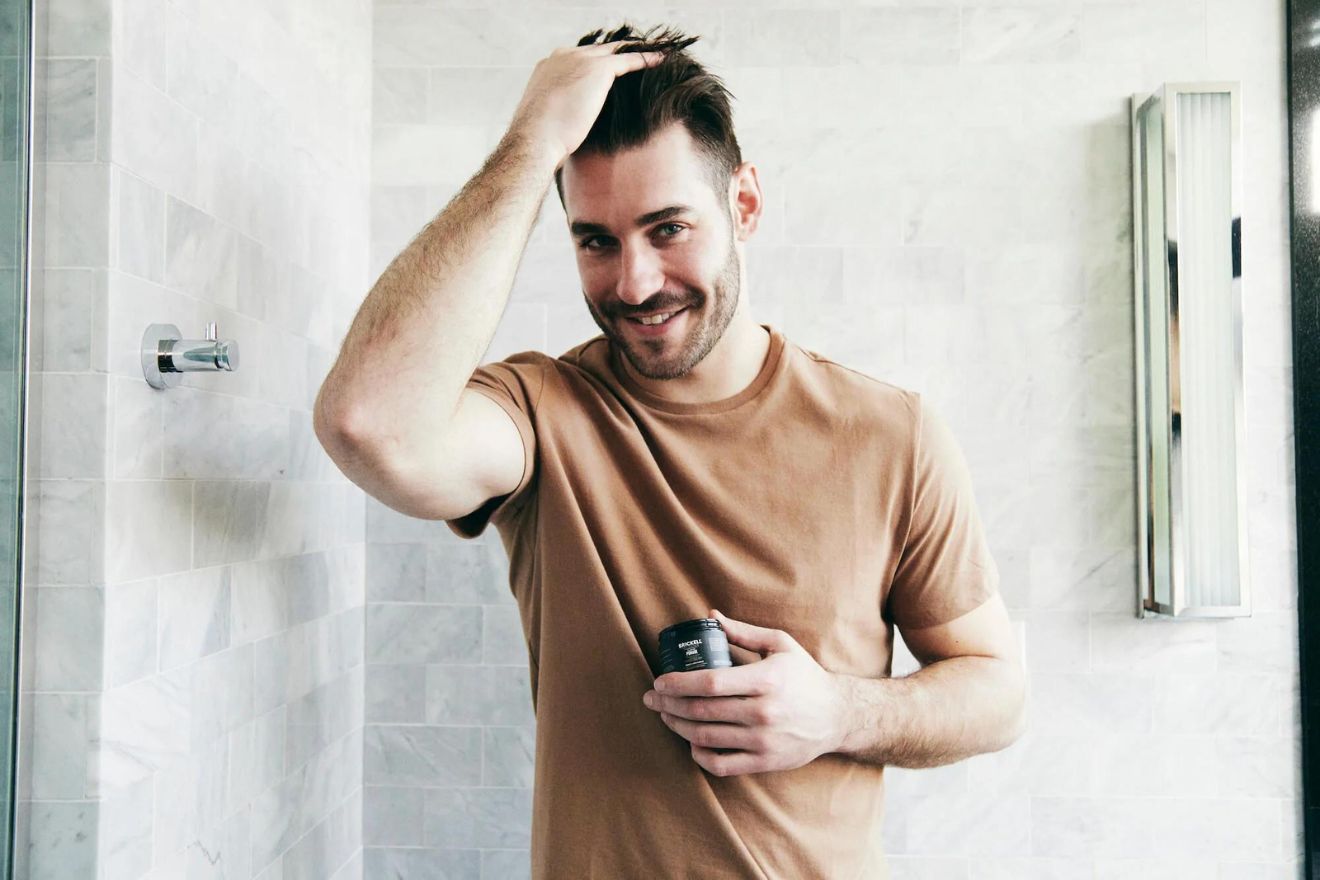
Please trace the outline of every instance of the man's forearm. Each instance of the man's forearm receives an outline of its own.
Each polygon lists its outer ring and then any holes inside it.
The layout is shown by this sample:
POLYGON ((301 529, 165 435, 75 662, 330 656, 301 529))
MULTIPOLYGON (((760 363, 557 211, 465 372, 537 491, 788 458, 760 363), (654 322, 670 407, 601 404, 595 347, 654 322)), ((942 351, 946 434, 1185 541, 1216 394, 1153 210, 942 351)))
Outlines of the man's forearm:
POLYGON ((900 678, 872 679, 836 673, 845 704, 840 745, 835 751, 865 762, 915 768, 939 766, 1007 747, 1020 736, 1025 724, 1025 683, 1019 666, 990 656, 962 656, 935 662, 908 676, 900 678))
POLYGON ((444 209, 393 260, 374 285, 348 331, 338 359, 322 387, 317 402, 318 419, 395 450, 421 438, 431 443, 455 410, 464 387, 494 335, 531 230, 557 165, 547 150, 511 131, 499 144, 484 165, 444 209))

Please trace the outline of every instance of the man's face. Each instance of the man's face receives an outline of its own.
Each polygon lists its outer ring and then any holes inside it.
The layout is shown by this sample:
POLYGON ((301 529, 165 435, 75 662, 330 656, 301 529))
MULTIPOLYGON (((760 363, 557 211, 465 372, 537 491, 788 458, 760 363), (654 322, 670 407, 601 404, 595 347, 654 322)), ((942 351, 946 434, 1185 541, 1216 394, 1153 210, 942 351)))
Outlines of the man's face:
POLYGON ((587 306, 595 322, 639 374, 656 380, 682 377, 711 352, 726 330, 736 310, 740 292, 739 259, 726 197, 712 191, 707 170, 684 126, 675 123, 637 148, 612 156, 573 155, 563 168, 564 198, 587 306), (679 312, 661 325, 645 326, 635 316, 679 312))

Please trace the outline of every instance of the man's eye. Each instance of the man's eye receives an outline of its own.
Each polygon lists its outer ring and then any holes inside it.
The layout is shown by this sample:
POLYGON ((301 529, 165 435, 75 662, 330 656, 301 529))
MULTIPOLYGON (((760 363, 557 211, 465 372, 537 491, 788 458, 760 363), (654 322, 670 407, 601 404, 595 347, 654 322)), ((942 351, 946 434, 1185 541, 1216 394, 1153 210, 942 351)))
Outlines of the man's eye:
MULTIPOLYGON (((579 248, 586 250, 596 250, 603 249, 599 246, 594 246, 593 243, 599 240, 603 243, 606 240, 600 236, 590 236, 580 241, 579 248)), ((672 238, 688 227, 678 223, 666 223, 656 229, 660 230, 673 229, 673 233, 665 233, 665 237, 672 238)))

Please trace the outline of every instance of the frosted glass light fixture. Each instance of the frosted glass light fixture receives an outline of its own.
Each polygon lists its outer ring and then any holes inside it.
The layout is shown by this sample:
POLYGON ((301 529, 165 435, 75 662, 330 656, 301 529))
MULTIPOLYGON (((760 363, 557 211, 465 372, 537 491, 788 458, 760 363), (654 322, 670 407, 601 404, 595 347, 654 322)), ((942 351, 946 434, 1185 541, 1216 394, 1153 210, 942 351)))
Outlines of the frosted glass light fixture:
POLYGON ((1134 243, 1139 574, 1137 616, 1167 616, 1175 619, 1248 616, 1250 612, 1244 503, 1240 211, 1240 90, 1237 82, 1167 83, 1150 95, 1133 95, 1131 106, 1134 243))

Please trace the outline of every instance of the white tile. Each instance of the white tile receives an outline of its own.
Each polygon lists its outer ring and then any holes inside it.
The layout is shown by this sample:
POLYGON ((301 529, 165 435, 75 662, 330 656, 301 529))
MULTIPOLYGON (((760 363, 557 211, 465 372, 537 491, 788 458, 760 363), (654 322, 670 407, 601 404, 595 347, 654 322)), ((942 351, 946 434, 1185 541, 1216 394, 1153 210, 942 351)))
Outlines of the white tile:
POLYGON ((115 32, 116 45, 122 47, 120 54, 126 67, 157 88, 164 88, 166 76, 165 27, 166 23, 165 14, 166 0, 121 0, 116 5, 112 22, 115 32))
POLYGON ((107 689, 138 680, 156 672, 158 656, 158 640, 150 636, 157 631, 158 609, 158 582, 153 579, 110 584, 104 589, 105 617, 105 662, 104 679, 107 689))
POLYGON ((1142 678, 1152 686, 1147 689, 1153 702, 1154 729, 1168 732, 1224 735, 1257 735, 1277 733, 1279 716, 1289 706, 1284 698, 1286 677, 1252 674, 1202 672, 1173 674, 1142 678))
POLYGON ((843 10, 842 15, 842 44, 841 59, 844 64, 920 64, 957 63, 961 41, 960 26, 960 10, 955 7, 924 6, 913 8, 890 8, 843 10))
POLYGON ((705 59, 709 64, 722 62, 742 67, 817 66, 831 66, 839 63, 841 56, 841 11, 828 9, 727 10, 724 14, 722 57, 705 59))
POLYGON ((229 646, 231 627, 231 577, 229 567, 212 567, 164 576, 159 579, 159 668, 164 671, 193 662, 229 646))
POLYGON ((232 228, 176 198, 167 198, 165 214, 165 282, 167 286, 201 300, 233 309, 236 305, 237 286, 237 232, 232 228))
POLYGON ((45 584, 90 584, 101 580, 104 554, 105 514, 105 484, 98 480, 37 480, 32 491, 37 528, 28 530, 26 551, 28 560, 36 560, 33 569, 35 582, 45 584), (59 540, 50 540, 50 535, 59 535, 59 540))
POLYGON ((498 142, 499 135, 492 136, 485 127, 468 124, 428 125, 414 123, 405 125, 377 125, 373 127, 373 179, 376 184, 388 186, 462 184, 477 171, 498 142))
POLYGON ((45 192, 44 259, 47 268, 105 267, 108 256, 108 215, 109 165, 93 163, 71 163, 45 165, 45 192))
POLYGON ((89 706, 94 707, 97 698, 91 695, 73 694, 34 694, 31 698, 32 723, 33 727, 31 797, 40 800, 81 800, 94 794, 88 775, 89 757, 94 751, 97 740, 95 726, 99 718, 94 711, 89 714, 89 706))
POLYGON ((185 570, 192 564, 193 524, 193 482, 184 480, 142 481, 115 480, 107 483, 106 510, 107 536, 106 577, 113 582, 185 570))
POLYGON ((1093 671, 1156 674, 1213 672, 1216 668, 1217 648, 1217 621, 1172 620, 1153 618, 1137 618, 1134 614, 1096 612, 1091 615, 1091 666, 1093 671))
POLYGON ((53 0, 47 13, 46 50, 50 55, 91 56, 108 54, 110 50, 110 33, 111 3, 106 0, 53 0))
POLYGON ((1209 735, 1173 735, 1142 733, 1109 734, 1098 730, 1090 748, 1094 763, 1096 794, 1109 796, 1184 797, 1213 797, 1220 793, 1219 782, 1222 773, 1221 752, 1217 738, 1209 735))
POLYGON ((164 396, 140 378, 114 376, 109 379, 112 397, 110 410, 112 449, 110 453, 111 475, 118 479, 158 479, 162 477, 162 447, 167 436, 163 419, 164 396))
POLYGON ((44 151, 37 153, 50 162, 90 162, 96 160, 97 114, 97 61, 89 59, 55 59, 37 62, 36 75, 43 80, 34 86, 43 99, 38 102, 39 112, 44 112, 44 151))
POLYGON ((114 225, 112 231, 113 250, 112 259, 114 268, 159 283, 164 282, 164 267, 166 236, 165 215, 165 199, 160 191, 135 175, 116 167, 111 178, 111 194, 114 225))
POLYGON ((93 692, 99 690, 103 663, 98 636, 103 626, 104 606, 102 589, 87 587, 39 587, 30 596, 34 610, 32 631, 36 638, 32 688, 41 691, 93 692))
POLYGON ((116 163, 177 198, 194 199, 196 186, 198 121, 196 116, 126 68, 117 66, 114 74, 112 148, 116 163), (160 132, 169 132, 169 137, 161 137, 160 132))
POLYGON ((101 374, 85 373, 81 374, 45 374, 39 377, 41 401, 40 416, 40 435, 43 441, 39 475, 44 478, 101 479, 107 474, 106 424, 108 387, 107 377, 101 374))
POLYGON ((33 880, 60 880, 73 876, 93 876, 96 869, 96 833, 99 804, 87 801, 66 802, 37 802, 30 805, 29 835, 27 849, 27 876, 33 880))
POLYGON ((34 276, 30 296, 31 320, 33 329, 30 368, 33 372, 48 371, 86 372, 90 366, 93 302, 103 299, 105 294, 105 272, 76 269, 65 270, 53 269, 34 276))
POLYGON ((132 784, 182 759, 189 751, 189 722, 194 707, 187 674, 176 672, 153 676, 107 691, 102 700, 102 748, 97 769, 99 783, 110 788, 132 784))
POLYGON ((1080 29, 1082 18, 1079 10, 1065 8, 1061 9, 1018 7, 965 9, 962 19, 962 59, 964 63, 1047 62, 1075 60, 1081 52, 1082 44, 1080 29))
POLYGON ((905 852, 915 855, 964 855, 980 858, 991 856, 1017 856, 1029 854, 1031 845, 1031 799, 1025 796, 990 795, 982 792, 969 792, 963 795, 951 797, 935 795, 912 797, 893 807, 905 812, 906 840, 905 852))
POLYGON ((98 842, 101 875, 106 878, 138 878, 152 866, 153 797, 153 780, 149 777, 107 793, 104 803, 98 842))
POLYGON ((1224 671, 1240 673, 1273 673, 1290 676, 1298 675, 1298 617, 1295 611, 1273 611, 1257 610, 1249 617, 1224 620, 1218 628, 1218 668, 1224 671))
POLYGON ((1091 791, 1093 784, 1093 763, 1089 748, 1089 740, 1083 736, 1056 736, 1039 733, 1032 724, 1026 733, 1016 742, 1003 750, 966 759, 968 791, 999 792, 1006 794, 1057 795, 1091 791))
POLYGON ((1294 736, 1268 737, 1220 737, 1215 740, 1220 768, 1218 793, 1224 796, 1245 797, 1292 798, 1300 789, 1302 760, 1300 740, 1294 736))
POLYGON ((1074 880, 1091 877, 1092 863, 1085 859, 1054 858, 1048 857, 1007 857, 969 860, 970 880, 1074 880))

